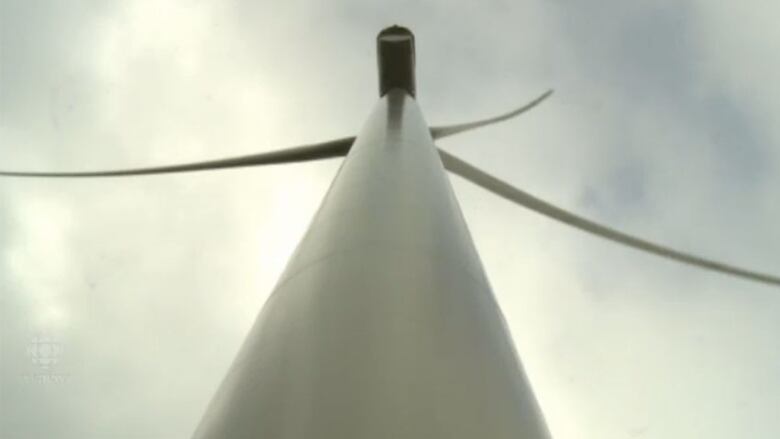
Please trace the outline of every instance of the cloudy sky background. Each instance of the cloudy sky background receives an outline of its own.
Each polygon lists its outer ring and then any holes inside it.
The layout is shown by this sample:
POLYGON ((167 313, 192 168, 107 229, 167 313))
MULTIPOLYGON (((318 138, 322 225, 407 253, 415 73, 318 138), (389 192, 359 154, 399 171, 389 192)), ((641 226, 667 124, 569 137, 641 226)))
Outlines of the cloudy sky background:
MULTIPOLYGON (((227 2, 130 0, 56 2, 0 0, 0 169, 74 170, 162 164, 259 152, 357 133, 377 97, 374 34, 394 22, 411 27, 417 37, 419 100, 430 124, 458 122, 510 109, 553 87, 554 98, 516 121, 440 141, 441 147, 536 195, 623 230, 685 250, 763 271, 780 273, 780 105, 780 36, 775 26, 780 7, 773 2, 619 1, 370 2, 366 1, 227 2)), ((295 165, 144 178, 69 181, 0 180, 0 436, 4 438, 178 438, 190 435, 336 172, 338 160, 295 165), (28 351, 35 336, 55 337, 63 348, 57 364, 46 372, 34 365, 28 351), (38 382, 42 373, 60 382, 38 382)), ((776 438, 780 433, 780 290, 668 263, 585 235, 515 206, 455 177, 451 178, 486 269, 555 438, 776 438)))

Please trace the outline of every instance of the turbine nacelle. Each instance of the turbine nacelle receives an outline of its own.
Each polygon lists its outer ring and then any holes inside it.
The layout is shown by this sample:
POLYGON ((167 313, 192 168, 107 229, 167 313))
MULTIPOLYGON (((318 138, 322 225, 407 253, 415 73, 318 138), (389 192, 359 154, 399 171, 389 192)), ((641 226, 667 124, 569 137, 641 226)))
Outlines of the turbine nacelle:
POLYGON ((415 70, 415 52, 414 35, 409 29, 395 25, 382 30, 377 37, 377 50, 379 77, 379 84, 380 98, 392 89, 397 88, 404 90, 412 97, 416 97, 415 70))

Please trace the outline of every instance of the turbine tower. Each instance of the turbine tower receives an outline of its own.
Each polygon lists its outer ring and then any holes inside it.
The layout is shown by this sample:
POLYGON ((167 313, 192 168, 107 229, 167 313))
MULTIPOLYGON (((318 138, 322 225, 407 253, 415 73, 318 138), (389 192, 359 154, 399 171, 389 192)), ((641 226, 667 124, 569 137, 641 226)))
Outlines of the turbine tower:
POLYGON ((508 119, 531 109, 549 96, 549 91, 520 108, 500 116, 475 122, 429 128, 416 101, 414 35, 407 29, 393 25, 377 36, 380 98, 358 136, 262 154, 204 162, 139 169, 59 173, 0 171, 0 175, 26 177, 111 177, 193 171, 292 162, 346 156, 341 167, 308 230, 288 264, 192 436, 197 439, 301 439, 306 438, 343 439, 396 438, 413 439, 546 439, 551 437, 487 279, 445 171, 449 170, 496 194, 546 216, 601 237, 683 263, 775 286, 780 285, 780 278, 705 259, 643 240, 575 215, 516 188, 435 147, 433 140, 508 119))

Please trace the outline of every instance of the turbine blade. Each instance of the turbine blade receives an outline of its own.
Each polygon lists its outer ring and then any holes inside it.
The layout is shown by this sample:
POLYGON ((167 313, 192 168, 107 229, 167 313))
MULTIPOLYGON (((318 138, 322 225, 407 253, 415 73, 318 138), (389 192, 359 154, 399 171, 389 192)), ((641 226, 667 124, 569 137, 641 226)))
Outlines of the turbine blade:
POLYGON ((576 228, 609 240, 669 259, 714 271, 776 286, 780 286, 780 277, 748 270, 679 251, 638 238, 581 217, 537 198, 489 174, 440 149, 439 153, 445 168, 450 171, 493 193, 536 212, 576 228))
POLYGON ((280 164, 306 161, 345 156, 353 144, 355 137, 347 137, 321 143, 290 148, 269 152, 207 161, 155 167, 109 170, 76 172, 34 172, 0 171, 0 176, 18 177, 115 177, 187 172, 264 165, 280 164))
POLYGON ((552 89, 547 91, 532 101, 521 107, 504 114, 494 117, 466 123, 443 126, 437 126, 430 129, 433 139, 438 139, 456 134, 507 120, 519 115, 533 108, 549 97, 553 93, 552 89))

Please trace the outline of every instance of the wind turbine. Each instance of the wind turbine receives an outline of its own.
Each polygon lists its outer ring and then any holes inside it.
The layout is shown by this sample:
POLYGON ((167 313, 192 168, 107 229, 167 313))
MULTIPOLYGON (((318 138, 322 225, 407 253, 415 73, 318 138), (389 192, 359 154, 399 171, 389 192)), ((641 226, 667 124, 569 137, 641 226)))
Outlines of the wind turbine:
POLYGON ((551 95, 550 90, 524 106, 500 116, 464 124, 428 127, 416 102, 414 36, 409 30, 395 25, 380 32, 377 38, 380 98, 358 136, 260 154, 211 161, 147 168, 81 172, 0 172, 5 177, 115 177, 208 170, 346 157, 308 230, 273 291, 194 433, 194 438, 426 438, 489 438, 536 439, 551 437, 514 348, 445 172, 449 171, 515 203, 586 232, 669 259, 748 280, 780 287, 780 278, 699 257, 644 240, 580 217, 528 194, 435 147, 434 140, 509 119, 530 110, 551 95))

